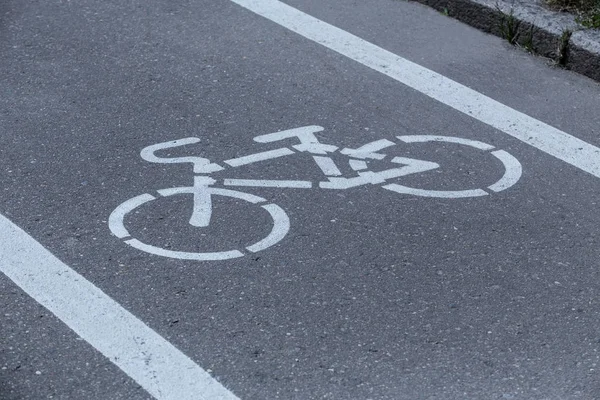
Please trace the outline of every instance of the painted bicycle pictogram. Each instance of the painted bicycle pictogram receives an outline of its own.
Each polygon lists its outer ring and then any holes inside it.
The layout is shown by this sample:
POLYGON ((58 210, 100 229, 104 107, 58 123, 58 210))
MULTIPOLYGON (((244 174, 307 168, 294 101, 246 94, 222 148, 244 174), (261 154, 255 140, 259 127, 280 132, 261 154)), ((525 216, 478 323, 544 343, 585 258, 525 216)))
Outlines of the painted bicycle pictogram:
POLYGON ((192 137, 151 145, 143 149, 140 155, 144 160, 155 163, 192 163, 194 175, 193 186, 169 188, 157 190, 157 195, 147 193, 133 197, 119 205, 110 215, 109 228, 114 235, 136 249, 159 256, 191 260, 226 260, 265 250, 281 241, 290 229, 290 219, 282 208, 257 195, 220 187, 260 187, 304 189, 318 188, 326 190, 347 190, 365 185, 378 186, 390 192, 426 197, 449 198, 463 198, 484 196, 505 190, 514 185, 521 178, 522 170, 520 162, 509 153, 479 141, 449 136, 421 135, 405 135, 396 137, 397 143, 386 139, 377 140, 356 148, 340 148, 331 144, 321 143, 314 134, 325 129, 319 126, 307 126, 258 136, 253 139, 259 143, 269 143, 287 140, 295 140, 300 142, 289 147, 283 147, 226 160, 219 164, 202 157, 159 157, 155 153, 162 150, 197 143, 200 139, 192 137), (194 201, 189 224, 199 229, 210 226, 213 209, 213 201, 220 196, 239 199, 262 208, 269 213, 273 226, 268 235, 245 247, 213 252, 195 252, 179 251, 148 244, 136 239, 126 227, 125 220, 129 214, 140 207, 161 197, 168 198, 180 195, 187 195, 194 201), (405 186, 397 182, 398 178, 433 170, 440 167, 437 163, 405 157, 391 157, 380 151, 402 144, 444 142, 462 145, 486 152, 500 161, 504 168, 504 173, 498 181, 484 188, 461 190, 428 190, 405 186), (216 179, 210 175, 225 170, 304 153, 309 154, 325 177, 316 183, 308 180, 216 179), (347 157, 350 169, 354 172, 354 176, 344 176, 339 167, 330 155, 337 152, 347 157), (388 161, 392 167, 379 171, 371 171, 368 164, 370 160, 388 161))

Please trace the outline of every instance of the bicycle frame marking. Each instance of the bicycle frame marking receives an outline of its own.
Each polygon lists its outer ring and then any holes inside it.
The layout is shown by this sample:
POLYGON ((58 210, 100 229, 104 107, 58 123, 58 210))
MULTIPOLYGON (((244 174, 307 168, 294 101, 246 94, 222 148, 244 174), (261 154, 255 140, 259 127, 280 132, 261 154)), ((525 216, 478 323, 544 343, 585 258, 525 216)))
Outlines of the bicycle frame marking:
POLYGON ((387 139, 376 140, 356 148, 339 148, 333 145, 321 143, 314 134, 323 130, 321 126, 307 126, 258 136, 253 139, 260 144, 292 139, 300 140, 299 144, 237 157, 223 161, 230 169, 300 153, 309 153, 327 179, 316 182, 305 180, 287 180, 212 178, 209 174, 222 171, 228 168, 201 157, 159 157, 154 152, 166 149, 198 143, 201 139, 191 137, 152 145, 143 149, 140 154, 144 160, 155 163, 191 163, 195 174, 192 186, 171 188, 157 190, 159 197, 146 193, 132 198, 122 203, 111 213, 108 224, 112 233, 130 246, 151 254, 171 258, 200 261, 215 261, 236 258, 267 249, 282 240, 290 230, 290 220, 283 209, 261 197, 235 190, 212 187, 220 182, 223 186, 303 189, 316 188, 335 190, 344 190, 366 185, 376 185, 395 193, 425 197, 452 198, 480 197, 505 190, 517 183, 523 173, 520 162, 505 150, 496 150, 494 146, 475 140, 447 136, 427 135, 414 135, 396 136, 400 143, 415 143, 442 142, 457 144, 488 152, 502 163, 505 169, 503 176, 495 183, 484 188, 450 191, 419 189, 405 186, 390 180, 439 168, 438 163, 398 156, 390 158, 380 151, 398 144, 387 139), (267 236, 243 248, 212 252, 189 252, 166 249, 145 243, 133 237, 125 226, 125 219, 133 210, 159 198, 169 198, 176 195, 193 195, 193 210, 188 224, 198 228, 208 227, 211 221, 213 197, 220 196, 240 199, 259 206, 268 213, 273 221, 273 227, 267 236), (356 172, 356 176, 344 177, 338 166, 328 154, 338 152, 349 157, 349 167, 356 172), (368 171, 368 160, 386 160, 398 166, 379 171, 368 171))

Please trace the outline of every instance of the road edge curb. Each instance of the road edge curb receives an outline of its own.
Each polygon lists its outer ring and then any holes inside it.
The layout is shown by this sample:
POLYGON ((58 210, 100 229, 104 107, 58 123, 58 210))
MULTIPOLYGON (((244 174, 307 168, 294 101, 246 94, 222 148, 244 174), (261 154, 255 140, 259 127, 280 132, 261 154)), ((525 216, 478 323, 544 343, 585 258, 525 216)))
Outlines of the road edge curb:
POLYGON ((584 29, 575 21, 575 17, 567 13, 551 11, 541 5, 540 0, 533 2, 494 0, 408 0, 426 5, 462 22, 485 32, 507 39, 505 29, 509 20, 518 27, 518 36, 514 43, 531 50, 535 54, 551 59, 556 65, 573 71, 600 82, 600 30, 584 29))

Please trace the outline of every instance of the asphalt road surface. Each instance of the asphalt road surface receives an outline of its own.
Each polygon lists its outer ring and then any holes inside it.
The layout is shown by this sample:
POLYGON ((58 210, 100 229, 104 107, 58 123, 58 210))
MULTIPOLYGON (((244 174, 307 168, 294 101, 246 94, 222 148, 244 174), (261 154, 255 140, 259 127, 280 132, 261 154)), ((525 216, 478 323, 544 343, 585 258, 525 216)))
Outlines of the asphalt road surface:
POLYGON ((600 399, 600 315, 599 310, 600 86, 419 5, 391 0, 263 0, 1 1, 0 8, 0 272, 0 399, 373 399, 600 399))

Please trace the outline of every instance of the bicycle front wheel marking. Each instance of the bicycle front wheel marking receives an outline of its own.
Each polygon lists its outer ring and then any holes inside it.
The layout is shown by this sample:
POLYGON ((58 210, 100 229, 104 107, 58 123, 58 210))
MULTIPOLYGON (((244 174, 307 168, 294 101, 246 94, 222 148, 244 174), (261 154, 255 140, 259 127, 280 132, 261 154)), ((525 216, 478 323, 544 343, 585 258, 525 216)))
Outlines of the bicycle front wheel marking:
POLYGON ((492 185, 487 188, 495 192, 499 192, 508 188, 512 186, 521 178, 522 172, 522 167, 519 161, 513 156, 507 152, 503 150, 497 150, 497 151, 490 152, 501 161, 504 165, 505 169, 505 173, 501 179, 492 185))
MULTIPOLYGON (((423 135, 408 135, 404 136, 397 136, 398 139, 405 143, 445 142, 466 145, 481 150, 488 151, 502 163, 505 169, 503 176, 495 183, 485 188, 494 192, 499 192, 509 188, 518 182, 522 174, 522 167, 520 163, 514 156, 503 150, 495 150, 494 146, 478 141, 454 137, 445 136, 423 135)), ((462 190, 454 191, 447 191, 420 189, 394 183, 381 186, 384 188, 397 193, 415 195, 413 196, 440 198, 456 198, 479 197, 489 195, 487 191, 483 189, 462 190)))
MULTIPOLYGON (((124 220, 129 213, 141 206, 158 198, 149 194, 143 194, 128 200, 117 207, 111 214, 109 218, 109 228, 114 235, 124 240, 126 244, 144 252, 164 257, 187 260, 206 261, 212 261, 225 260, 244 256, 244 251, 236 249, 227 251, 213 252, 189 252, 170 250, 144 243, 132 236, 125 227, 124 220)), ((290 229, 289 218, 283 209, 277 205, 272 203, 260 206, 269 213, 273 221, 273 227, 271 231, 266 237, 251 245, 244 249, 254 253, 272 246, 284 238, 290 229)), ((264 198, 250 194, 227 189, 209 188, 211 194, 240 199, 255 204, 266 202, 264 198)), ((192 187, 180 187, 159 190, 157 191, 163 198, 179 194, 193 194, 194 190, 192 187)))
POLYGON ((488 195, 488 193, 481 189, 454 191, 443 191, 419 189, 409 187, 397 184, 388 184, 390 185, 381 186, 385 189, 402 194, 408 194, 423 197, 446 198, 456 198, 479 197, 488 195))

